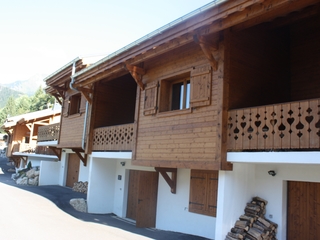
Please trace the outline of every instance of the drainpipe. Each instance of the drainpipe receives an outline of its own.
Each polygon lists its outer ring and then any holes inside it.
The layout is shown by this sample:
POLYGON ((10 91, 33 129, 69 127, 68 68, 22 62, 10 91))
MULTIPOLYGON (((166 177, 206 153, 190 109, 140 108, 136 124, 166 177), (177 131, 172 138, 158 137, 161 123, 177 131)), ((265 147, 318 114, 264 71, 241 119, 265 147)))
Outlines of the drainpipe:
MULTIPOLYGON (((85 136, 87 129, 87 123, 88 107, 88 102, 86 102, 86 108, 85 112, 84 127, 82 137, 82 142, 81 146, 84 151, 85 149, 85 136)), ((79 92, 79 90, 77 88, 73 87, 74 81, 75 81, 74 76, 76 68, 76 60, 73 62, 72 69, 71 81, 69 85, 70 89, 75 90, 73 91, 79 92)))

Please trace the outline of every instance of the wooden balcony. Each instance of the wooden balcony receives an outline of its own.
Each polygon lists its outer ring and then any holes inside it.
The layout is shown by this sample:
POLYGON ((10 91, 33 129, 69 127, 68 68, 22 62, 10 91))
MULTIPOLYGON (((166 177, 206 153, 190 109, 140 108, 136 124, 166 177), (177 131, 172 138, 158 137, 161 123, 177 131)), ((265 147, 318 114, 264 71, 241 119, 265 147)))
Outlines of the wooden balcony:
POLYGON ((294 102, 240 109, 232 110, 228 111, 228 132, 227 151, 236 151, 257 150, 264 151, 288 149, 297 150, 320 149, 320 99, 313 99, 304 101, 294 102))
POLYGON ((52 124, 44 126, 39 127, 38 130, 38 136, 37 141, 39 142, 50 141, 54 141, 58 140, 59 136, 60 128, 60 123, 55 123, 57 124, 52 124))
POLYGON ((122 125, 112 126, 107 127, 103 127, 94 129, 93 136, 93 146, 92 150, 95 151, 130 151, 133 149, 134 145, 134 135, 135 137, 134 128, 134 124, 126 124, 122 125))

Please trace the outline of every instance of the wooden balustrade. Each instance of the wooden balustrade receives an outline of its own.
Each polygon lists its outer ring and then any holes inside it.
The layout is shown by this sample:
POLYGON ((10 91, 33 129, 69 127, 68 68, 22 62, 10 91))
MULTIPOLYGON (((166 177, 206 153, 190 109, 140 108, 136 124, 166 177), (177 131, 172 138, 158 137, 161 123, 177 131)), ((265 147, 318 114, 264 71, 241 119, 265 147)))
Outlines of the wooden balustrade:
POLYGON ((292 149, 320 149, 320 98, 310 100, 263 106, 242 109, 230 110, 228 113, 228 136, 227 147, 228 151, 249 150, 269 150, 292 149))
POLYGON ((55 123, 57 124, 52 124, 44 126, 42 126, 38 128, 38 137, 37 141, 39 142, 48 141, 54 141, 58 140, 60 128, 60 123, 55 123))
POLYGON ((95 151, 107 151, 112 150, 119 151, 132 150, 134 146, 134 124, 125 124, 123 125, 111 126, 107 127, 103 127, 94 129, 93 135, 93 146, 92 150, 95 151))

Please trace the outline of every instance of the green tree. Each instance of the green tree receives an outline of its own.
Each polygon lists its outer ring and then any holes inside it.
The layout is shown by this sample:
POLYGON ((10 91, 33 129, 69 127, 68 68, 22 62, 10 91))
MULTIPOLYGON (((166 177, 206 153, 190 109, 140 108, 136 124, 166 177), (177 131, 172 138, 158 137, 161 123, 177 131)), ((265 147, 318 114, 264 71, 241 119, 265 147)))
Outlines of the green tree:
POLYGON ((30 112, 31 100, 31 98, 26 95, 24 95, 22 96, 17 99, 16 100, 16 109, 17 115, 19 115, 30 112))
POLYGON ((17 114, 17 112, 15 100, 12 96, 10 96, 7 102, 5 107, 1 110, 0 115, 0 120, 1 126, 4 123, 5 119, 9 117, 16 116, 17 114))
POLYGON ((50 95, 45 93, 41 86, 40 86, 36 92, 32 98, 31 96, 31 101, 30 112, 42 110, 49 108, 54 104, 54 97, 50 95))

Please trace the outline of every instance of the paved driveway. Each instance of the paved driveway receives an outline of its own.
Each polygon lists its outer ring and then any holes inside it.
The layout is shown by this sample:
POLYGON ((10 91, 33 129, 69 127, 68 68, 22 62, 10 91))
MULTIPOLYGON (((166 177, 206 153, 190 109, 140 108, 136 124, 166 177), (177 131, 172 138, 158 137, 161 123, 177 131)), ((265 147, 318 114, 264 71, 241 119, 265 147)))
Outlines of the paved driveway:
POLYGON ((13 239, 33 239, 31 240, 44 239, 46 240, 55 239, 75 239, 79 240, 86 239, 106 239, 110 240, 125 239, 135 239, 192 240, 201 240, 206 239, 200 237, 173 232, 156 230, 157 229, 136 228, 134 224, 119 218, 111 214, 96 214, 82 213, 77 211, 69 204, 69 200, 73 198, 86 198, 85 194, 74 192, 70 188, 58 186, 29 186, 17 185, 11 178, 11 174, 7 170, 13 167, 7 166, 8 160, 0 157, 0 239, 10 240, 13 239))

